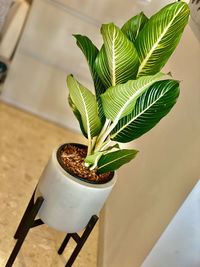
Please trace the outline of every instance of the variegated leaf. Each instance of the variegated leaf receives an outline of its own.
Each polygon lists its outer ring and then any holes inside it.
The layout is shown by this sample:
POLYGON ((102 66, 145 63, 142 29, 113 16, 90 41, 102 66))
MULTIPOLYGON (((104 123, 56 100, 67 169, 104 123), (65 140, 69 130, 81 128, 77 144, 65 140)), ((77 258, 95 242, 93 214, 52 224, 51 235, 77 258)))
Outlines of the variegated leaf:
POLYGON ((127 163, 133 159, 136 155, 138 152, 137 150, 123 149, 117 151, 108 153, 107 154, 102 156, 98 162, 98 173, 105 173, 111 171, 113 171, 119 168, 126 163, 127 163))
POLYGON ((141 13, 140 13, 129 20, 125 23, 121 29, 123 33, 127 36, 128 39, 134 43, 140 31, 141 31, 148 21, 148 19, 142 11, 141 13))
POLYGON ((102 82, 97 73, 94 67, 94 63, 99 51, 89 38, 87 36, 77 35, 79 34, 73 36, 76 38, 78 47, 82 50, 83 54, 84 54, 89 66, 90 71, 92 76, 95 88, 96 98, 97 98, 98 106, 99 116, 103 123, 105 117, 104 116, 100 99, 100 95, 105 92, 106 87, 105 86, 102 82))
POLYGON ((90 91, 79 83, 70 75, 67 78, 67 83, 69 90, 70 96, 74 104, 78 110, 81 116, 84 129, 88 136, 88 138, 91 138, 95 136, 100 132, 101 128, 101 123, 100 119, 98 115, 96 98, 95 97, 90 91))
POLYGON ((166 6, 157 13, 151 17, 145 26, 139 34, 136 40, 135 44, 140 60, 140 64, 137 76, 151 75, 156 73, 160 71, 167 61, 175 49, 179 42, 181 36, 186 25, 188 21, 189 13, 189 8, 187 4, 181 1, 170 4, 166 6))
POLYGON ((131 79, 135 79, 138 70, 139 62, 137 52, 133 44, 123 33, 119 28, 112 23, 108 24, 104 24, 101 29, 102 37, 103 35, 104 45, 101 49, 96 59, 95 64, 95 68, 99 76, 104 84, 108 87, 116 85, 122 83, 124 83, 131 79))
POLYGON ((133 109, 136 102, 137 98, 147 90, 151 85, 165 75, 163 73, 159 73, 157 74, 152 76, 148 76, 142 77, 136 80, 131 80, 124 84, 121 84, 114 87, 109 88, 101 97, 103 108, 106 118, 107 118, 113 121, 118 120, 132 112, 133 109))
POLYGON ((111 134, 111 138, 112 140, 124 143, 129 142, 139 137, 144 134, 151 129, 169 112, 176 102, 179 95, 179 82, 172 80, 163 80, 155 83, 142 95, 138 99, 132 113, 125 117, 120 120, 114 129, 111 134))

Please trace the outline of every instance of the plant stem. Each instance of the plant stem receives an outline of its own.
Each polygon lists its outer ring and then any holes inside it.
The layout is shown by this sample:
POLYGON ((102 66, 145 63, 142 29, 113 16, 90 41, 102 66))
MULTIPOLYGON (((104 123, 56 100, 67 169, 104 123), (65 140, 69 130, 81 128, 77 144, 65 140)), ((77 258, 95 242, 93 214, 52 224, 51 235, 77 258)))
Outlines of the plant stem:
POLYGON ((97 144, 94 151, 95 151, 95 152, 99 150, 104 142, 108 137, 111 132, 117 124, 118 122, 118 120, 114 121, 110 126, 111 127, 107 127, 107 129, 105 131, 100 137, 97 141, 97 144))
POLYGON ((94 150, 95 152, 99 150, 96 149, 98 147, 99 149, 99 141, 101 140, 101 136, 102 137, 109 126, 111 122, 111 120, 110 119, 106 119, 106 120, 102 129, 99 135, 96 140, 95 148, 94 150))
POLYGON ((112 120, 107 119, 106 120, 102 129, 97 139, 97 143, 98 141, 104 133, 109 125, 111 121, 112 120))
POLYGON ((92 146, 92 150, 93 150, 95 145, 96 145, 96 141, 98 136, 95 136, 92 140, 91 142, 92 146))
POLYGON ((90 168, 90 170, 92 170, 96 168, 97 167, 99 158, 105 153, 101 150, 103 150, 110 144, 111 140, 109 138, 109 140, 105 142, 102 146, 100 150, 102 151, 99 153, 99 154, 96 158, 94 163, 90 168))
POLYGON ((105 149, 111 142, 110 137, 106 142, 102 144, 100 151, 101 149, 101 151, 105 149))
POLYGON ((88 146, 87 155, 88 157, 91 153, 92 149, 92 141, 90 137, 88 137, 88 146))

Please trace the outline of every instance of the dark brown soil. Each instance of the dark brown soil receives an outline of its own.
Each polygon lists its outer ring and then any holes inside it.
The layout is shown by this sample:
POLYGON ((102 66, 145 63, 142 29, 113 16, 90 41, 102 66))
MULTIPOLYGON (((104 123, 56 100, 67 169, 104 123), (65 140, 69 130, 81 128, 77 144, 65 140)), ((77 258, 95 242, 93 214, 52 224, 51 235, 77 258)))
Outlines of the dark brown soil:
POLYGON ((84 159, 86 157, 87 153, 87 148, 79 148, 73 145, 66 145, 61 151, 61 152, 60 156, 62 161, 66 168, 76 175, 87 180, 99 182, 105 182, 109 179, 111 174, 110 172, 102 174, 97 175, 97 168, 93 169, 95 170, 90 170, 85 166, 84 159))

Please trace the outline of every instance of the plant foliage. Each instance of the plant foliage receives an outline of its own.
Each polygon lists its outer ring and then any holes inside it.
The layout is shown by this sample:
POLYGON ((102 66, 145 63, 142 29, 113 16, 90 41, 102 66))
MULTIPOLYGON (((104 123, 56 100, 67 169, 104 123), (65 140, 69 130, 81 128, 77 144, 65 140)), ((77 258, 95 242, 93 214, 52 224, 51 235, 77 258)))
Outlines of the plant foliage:
POLYGON ((184 2, 179 1, 168 5, 148 19, 143 12, 133 17, 124 24, 121 29, 112 23, 102 25, 101 30, 103 41, 102 47, 99 50, 88 37, 80 35, 74 35, 78 46, 83 53, 88 63, 95 89, 95 95, 88 89, 82 85, 70 74, 67 78, 67 83, 69 90, 69 95, 68 102, 74 114, 78 120, 83 134, 88 140, 88 152, 85 162, 86 166, 91 169, 98 167, 98 173, 102 173, 115 170, 135 157, 138 151, 135 150, 121 149, 117 143, 110 146, 110 142, 119 142, 124 143, 129 142, 141 136, 151 129, 169 112, 176 102, 180 91, 178 80, 168 79, 163 80, 164 74, 160 72, 177 46, 188 20, 189 14, 189 10, 188 5, 184 2))

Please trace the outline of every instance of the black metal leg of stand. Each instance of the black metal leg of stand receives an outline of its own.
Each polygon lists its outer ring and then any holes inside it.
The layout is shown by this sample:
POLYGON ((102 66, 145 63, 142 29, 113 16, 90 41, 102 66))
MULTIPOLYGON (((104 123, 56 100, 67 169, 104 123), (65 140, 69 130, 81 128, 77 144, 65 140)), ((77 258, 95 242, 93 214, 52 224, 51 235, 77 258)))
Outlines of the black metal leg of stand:
POLYGON ((66 267, 71 267, 79 253, 83 246, 89 236, 95 225, 98 220, 98 216, 94 215, 93 215, 90 220, 84 232, 81 237, 76 233, 68 234, 61 245, 60 249, 58 251, 59 254, 62 254, 71 236, 76 242, 77 242, 77 244, 70 258, 65 266, 66 267))
POLYGON ((18 239, 12 252, 7 262, 5 267, 11 267, 13 264, 24 241, 30 229, 34 223, 34 220, 44 200, 43 197, 38 197, 35 203, 34 205, 33 203, 32 209, 30 203, 29 204, 26 211, 18 228, 16 233, 17 235, 17 239, 18 239), (29 210, 29 214, 27 213, 29 210), (23 231, 22 229, 23 226, 23 231))
MULTIPOLYGON (((34 192, 25 211, 20 223, 14 236, 14 238, 18 240, 17 241, 9 258, 5 266, 6 267, 12 267, 12 266, 27 235, 30 229, 31 228, 36 227, 42 224, 44 224, 42 220, 40 219, 35 220, 35 216, 36 217, 41 206, 44 200, 44 198, 39 196, 34 204, 34 200, 35 190, 34 192)), ((62 254, 69 241, 71 237, 75 240, 77 244, 74 250, 65 267, 71 267, 79 253, 86 241, 98 220, 98 216, 94 215, 93 215, 90 220, 83 233, 81 237, 76 233, 71 233, 67 234, 62 244, 58 251, 58 254, 62 254)))
POLYGON ((77 243, 77 245, 72 254, 70 258, 65 266, 66 267, 71 267, 74 262, 80 251, 87 239, 93 229, 95 225, 98 220, 98 217, 95 215, 93 215, 90 220, 83 234, 80 239, 77 243))
POLYGON ((23 233, 24 229, 24 226, 26 222, 27 218, 28 218, 34 204, 34 199, 35 191, 34 191, 32 196, 26 209, 19 225, 14 236, 15 240, 16 239, 20 238, 20 234, 23 233))
POLYGON ((58 254, 61 255, 62 254, 70 239, 71 235, 69 234, 67 234, 65 238, 58 251, 58 254))

